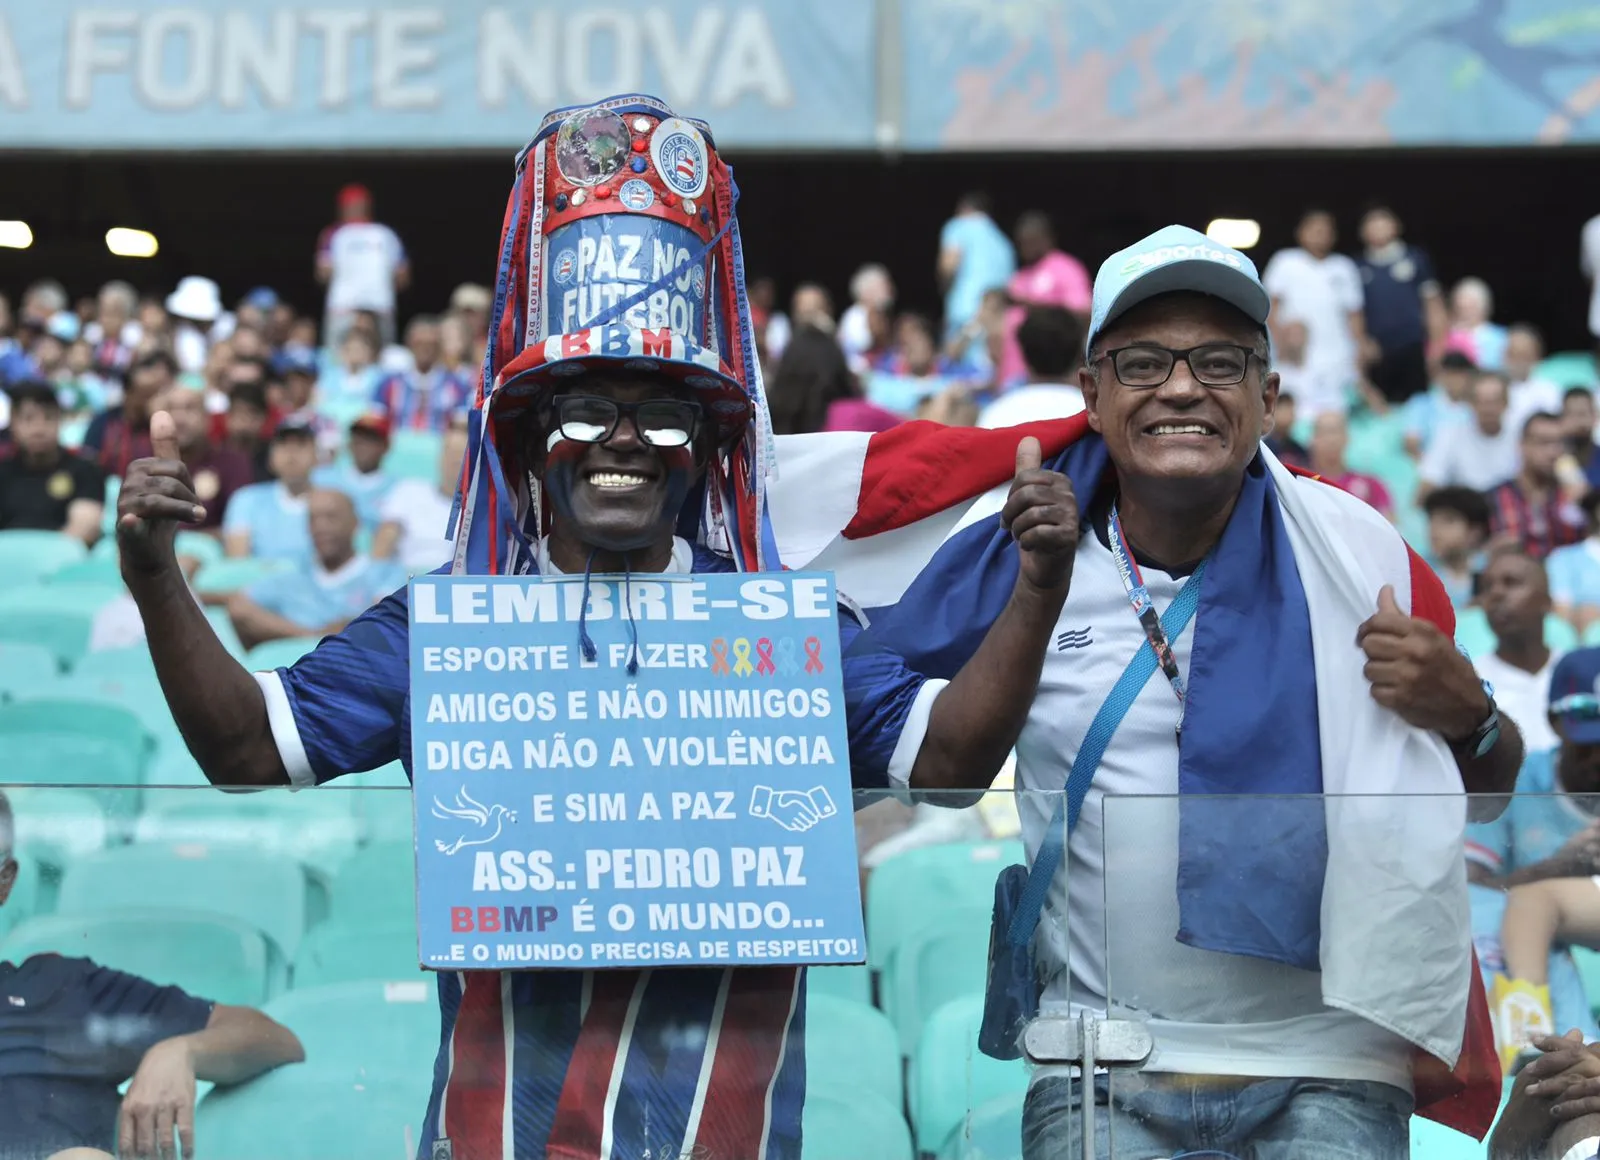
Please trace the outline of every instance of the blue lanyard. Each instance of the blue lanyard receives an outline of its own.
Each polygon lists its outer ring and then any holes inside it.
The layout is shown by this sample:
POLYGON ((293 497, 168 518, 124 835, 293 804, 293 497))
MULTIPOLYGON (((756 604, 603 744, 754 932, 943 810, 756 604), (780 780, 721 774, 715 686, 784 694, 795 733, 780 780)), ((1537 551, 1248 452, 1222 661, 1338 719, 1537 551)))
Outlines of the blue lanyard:
MULTIPOLYGON (((1141 625, 1159 666, 1171 685, 1179 703, 1177 730, 1180 738, 1186 704, 1185 682, 1138 565, 1124 545, 1117 505, 1113 502, 1107 528, 1108 542, 1134 613, 1141 625)), ((1209 555, 1196 568, 1185 583, 1185 587, 1199 582, 1209 555)))

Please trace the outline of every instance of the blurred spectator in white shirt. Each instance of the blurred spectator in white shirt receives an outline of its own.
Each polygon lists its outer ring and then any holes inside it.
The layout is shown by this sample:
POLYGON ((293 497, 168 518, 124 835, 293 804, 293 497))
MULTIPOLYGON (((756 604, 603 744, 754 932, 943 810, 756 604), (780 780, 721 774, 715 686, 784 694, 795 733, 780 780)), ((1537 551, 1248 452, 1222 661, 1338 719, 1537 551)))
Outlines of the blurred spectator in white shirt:
POLYGON ((1497 705, 1519 726, 1528 753, 1556 748, 1558 741, 1547 716, 1551 672, 1561 655, 1545 644, 1544 625, 1552 604, 1544 566, 1517 547, 1504 545, 1494 549, 1480 579, 1480 601, 1497 642, 1495 654, 1474 659, 1479 675, 1493 686, 1497 705))
POLYGON ((408 574, 415 575, 432 571, 451 558, 453 546, 448 536, 448 524, 467 447, 466 423, 463 417, 452 422, 441 443, 437 479, 433 482, 411 479, 397 480, 380 506, 380 524, 373 540, 371 555, 377 559, 397 559, 408 574))
POLYGON ((1505 421, 1509 402, 1507 385, 1503 375, 1484 371, 1475 379, 1470 393, 1471 419, 1452 423, 1436 434, 1419 467, 1420 480, 1417 496, 1420 502, 1432 489, 1454 485, 1466 486, 1479 491, 1487 491, 1512 478, 1518 473, 1520 433, 1505 421))
POLYGON ((1508 424, 1519 431, 1529 417, 1537 413, 1559 414, 1562 408, 1563 390, 1559 384, 1535 377, 1538 364, 1544 360, 1545 350, 1542 335, 1537 328, 1527 323, 1517 323, 1507 328, 1502 369, 1509 383, 1510 404, 1508 414, 1508 424))
POLYGON ((165 300, 166 313, 176 321, 171 335, 173 351, 182 372, 198 372, 205 370, 212 331, 223 314, 219 287, 211 279, 199 276, 187 276, 180 281, 177 288, 165 300))
POLYGON ((878 263, 870 263, 859 268, 851 280, 850 289, 853 302, 840 319, 838 330, 838 342, 852 368, 858 374, 866 370, 866 356, 874 348, 875 340, 872 318, 874 313, 892 310, 896 289, 888 268, 878 263))
POLYGON ((340 631, 353 619, 406 582, 404 572, 398 566, 355 553, 354 539, 359 520, 352 499, 344 493, 329 489, 312 490, 307 499, 307 516, 313 552, 292 570, 267 575, 230 596, 226 607, 243 644, 249 648, 266 641, 296 637, 318 637, 340 631))
POLYGON ((1365 341, 1362 278, 1354 261, 1333 251, 1338 237, 1332 214, 1315 208, 1302 215, 1296 235, 1299 246, 1277 252, 1267 264, 1262 280, 1271 298, 1271 327, 1275 344, 1286 321, 1301 319, 1307 328, 1306 362, 1317 374, 1311 390, 1302 387, 1294 391, 1307 418, 1327 410, 1346 410, 1346 391, 1359 380, 1359 360, 1365 341))
POLYGON ((371 195, 364 186, 353 184, 345 186, 338 195, 338 223, 323 231, 318 243, 315 270, 318 281, 328 286, 323 339, 332 350, 339 347, 353 311, 371 310, 379 319, 382 342, 387 343, 394 337, 395 293, 410 284, 410 267, 403 245, 393 229, 372 220, 371 195))
POLYGON ((1072 381, 1081 359, 1084 329, 1076 314, 1061 307, 1035 306, 1027 309, 1015 336, 1021 352, 1027 380, 1025 384, 1009 389, 982 409, 976 425, 986 428, 1010 426, 1035 420, 1066 418, 1085 410, 1082 392, 1072 381))
POLYGON ((1588 317, 1588 329, 1595 342, 1596 355, 1600 358, 1600 215, 1596 215, 1587 222, 1583 228, 1580 241, 1580 265, 1583 273, 1591 281, 1591 296, 1588 317))

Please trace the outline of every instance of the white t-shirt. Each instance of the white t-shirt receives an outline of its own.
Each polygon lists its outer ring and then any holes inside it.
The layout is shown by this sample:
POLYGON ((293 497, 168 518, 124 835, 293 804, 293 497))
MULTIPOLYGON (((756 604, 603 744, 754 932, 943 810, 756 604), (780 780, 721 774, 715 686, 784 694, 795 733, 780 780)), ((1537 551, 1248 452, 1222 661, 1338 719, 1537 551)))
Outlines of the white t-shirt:
POLYGON ((405 251, 397 235, 389 227, 373 222, 347 222, 333 229, 325 242, 325 255, 332 269, 327 296, 327 308, 335 310, 371 310, 382 314, 392 312, 395 304, 394 278, 396 272, 405 260, 405 251))
POLYGON ((1506 424, 1520 435, 1527 420, 1533 415, 1542 412, 1559 416, 1562 410, 1563 390, 1559 385, 1543 379, 1530 378, 1510 385, 1506 424))
POLYGON ((1590 333, 1600 339, 1600 214, 1586 222, 1581 235, 1581 263, 1583 272, 1592 281, 1592 290, 1588 321, 1590 333))
POLYGON ((1331 254, 1320 260, 1298 247, 1277 252, 1266 266, 1262 282, 1272 298, 1279 301, 1283 318, 1302 320, 1308 331, 1306 362, 1322 372, 1316 380, 1323 389, 1316 397, 1297 399, 1308 413, 1344 409, 1343 391, 1357 376, 1357 351, 1350 330, 1349 316, 1363 308, 1362 280, 1356 264, 1345 255, 1331 254))
POLYGON ((1486 491, 1514 477, 1518 473, 1520 458, 1520 438, 1510 423, 1503 423, 1499 434, 1491 436, 1483 433, 1474 419, 1468 418, 1442 427, 1428 446, 1419 468, 1421 481, 1438 487, 1459 485, 1486 491))
POLYGON ((395 482, 379 508, 379 523, 396 522, 402 530, 396 557, 409 574, 416 575, 430 572, 447 562, 453 554, 453 542, 446 536, 454 497, 440 492, 435 485, 422 480, 405 479, 395 482))
POLYGON ((978 427, 993 429, 1038 420, 1065 418, 1083 411, 1085 406, 1081 390, 1075 386, 1053 383, 1035 383, 1017 387, 1005 392, 983 408, 978 420, 978 427))
POLYGON ((1548 662, 1536 673, 1529 673, 1507 663, 1496 654, 1475 659, 1474 664, 1480 676, 1491 684, 1498 707, 1517 724, 1529 753, 1556 748, 1560 741, 1550 725, 1547 714, 1551 673, 1562 654, 1552 649, 1548 662))
MULTIPOLYGON (((1136 1005, 1155 1038, 1156 1050, 1145 1070, 1183 1073, 1369 1080, 1410 1090, 1410 1044, 1360 1017, 1323 1006, 1319 974, 1261 960, 1197 950, 1177 942, 1178 794, 1177 702, 1172 687, 1159 670, 1146 684, 1109 743, 1069 840, 1066 873, 1054 877, 1041 925, 1040 953, 1049 961, 1072 966, 1047 982, 1041 1007, 1050 1012, 1089 1010, 1104 1017, 1109 969, 1119 1012, 1136 1005)), ((1018 785, 1038 792, 1018 797, 1023 839, 1031 865, 1089 724, 1144 639, 1109 551, 1087 528, 1080 543, 1071 586, 1026 724, 1016 745, 1018 785)), ((1166 610, 1183 581, 1147 568, 1143 575, 1158 610, 1166 610)), ((1193 623, 1173 646, 1181 670, 1187 677, 1193 623)), ((1041 1068, 1035 1077, 1061 1073, 1061 1069, 1041 1068)))

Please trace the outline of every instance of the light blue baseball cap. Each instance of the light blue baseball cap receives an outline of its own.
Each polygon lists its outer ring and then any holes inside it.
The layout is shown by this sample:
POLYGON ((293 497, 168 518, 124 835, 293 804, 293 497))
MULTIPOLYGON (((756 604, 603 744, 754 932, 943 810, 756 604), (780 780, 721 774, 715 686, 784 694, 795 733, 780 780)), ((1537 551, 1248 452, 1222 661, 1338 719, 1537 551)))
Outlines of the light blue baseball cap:
POLYGON ((1099 334, 1131 307, 1163 293, 1189 291, 1214 296, 1236 307, 1258 325, 1265 326, 1271 303, 1252 259, 1235 249, 1216 243, 1197 230, 1178 225, 1168 225, 1109 257, 1100 267, 1094 283, 1086 352, 1092 348, 1099 334))

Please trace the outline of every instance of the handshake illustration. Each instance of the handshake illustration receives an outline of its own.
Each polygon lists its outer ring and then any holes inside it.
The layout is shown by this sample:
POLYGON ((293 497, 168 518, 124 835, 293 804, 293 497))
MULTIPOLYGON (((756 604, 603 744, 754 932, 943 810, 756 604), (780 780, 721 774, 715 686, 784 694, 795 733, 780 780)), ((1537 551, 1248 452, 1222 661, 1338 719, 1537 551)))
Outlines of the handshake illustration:
POLYGON ((753 789, 749 812, 751 817, 768 818, 789 831, 798 833, 806 831, 823 819, 834 816, 837 809, 826 789, 818 785, 809 791, 789 790, 778 790, 765 786, 757 786, 753 789))

